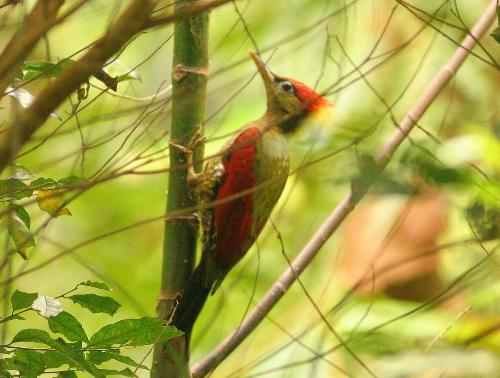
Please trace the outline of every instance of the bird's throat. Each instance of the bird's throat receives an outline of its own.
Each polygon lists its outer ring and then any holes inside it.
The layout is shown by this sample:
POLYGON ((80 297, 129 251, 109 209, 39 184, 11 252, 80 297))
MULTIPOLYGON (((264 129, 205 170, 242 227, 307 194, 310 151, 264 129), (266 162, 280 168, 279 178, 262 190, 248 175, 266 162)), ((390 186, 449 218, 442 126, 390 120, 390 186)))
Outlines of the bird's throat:
POLYGON ((303 117, 297 116, 287 116, 289 117, 284 117, 284 119, 279 125, 280 130, 285 134, 289 134, 295 132, 299 127, 302 121, 303 117))

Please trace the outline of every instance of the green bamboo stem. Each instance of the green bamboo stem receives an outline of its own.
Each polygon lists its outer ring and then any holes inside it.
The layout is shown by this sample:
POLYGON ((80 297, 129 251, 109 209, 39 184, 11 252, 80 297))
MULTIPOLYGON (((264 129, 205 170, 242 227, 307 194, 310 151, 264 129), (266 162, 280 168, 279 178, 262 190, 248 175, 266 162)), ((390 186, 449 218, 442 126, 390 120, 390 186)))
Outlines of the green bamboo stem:
MULTIPOLYGON (((175 23, 174 52, 172 78, 172 91, 173 95, 172 106, 171 141, 187 146, 193 135, 205 118, 206 106, 206 91, 208 60, 208 12, 203 12, 193 17, 185 18, 175 23)), ((181 293, 194 267, 197 235, 196 220, 183 218, 165 222, 161 287, 161 293, 158 305, 158 315, 164 319, 168 319, 174 305, 176 296, 181 293)), ((177 377, 189 377, 189 340, 178 338, 169 343, 158 344, 155 349, 151 378, 177 377)), ((172 169, 169 176, 167 202, 167 212, 194 206, 193 202, 188 193, 186 155, 177 148, 170 146, 170 167, 179 169, 172 169)), ((174 12, 180 12, 184 6, 198 2, 195 0, 177 0, 174 12)), ((203 153, 200 147, 196 149, 194 160, 199 161, 203 153)))

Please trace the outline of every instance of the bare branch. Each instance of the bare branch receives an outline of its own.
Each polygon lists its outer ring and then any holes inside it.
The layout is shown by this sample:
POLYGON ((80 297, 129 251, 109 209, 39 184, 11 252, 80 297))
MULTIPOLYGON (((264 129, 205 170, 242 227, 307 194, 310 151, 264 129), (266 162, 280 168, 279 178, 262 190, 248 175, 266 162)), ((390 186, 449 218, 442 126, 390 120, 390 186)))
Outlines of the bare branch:
POLYGON ((0 138, 0 173, 4 169, 19 150, 30 138, 33 133, 44 123, 49 116, 71 93, 75 91, 93 75, 99 72, 107 60, 115 54, 136 34, 144 29, 158 0, 134 0, 129 6, 109 29, 105 35, 97 41, 82 58, 62 72, 55 80, 44 88, 31 106, 19 114, 18 118, 8 128, 0 138))
MULTIPOLYGON (((272 286, 243 322, 203 359, 194 366, 191 371, 193 377, 203 377, 213 370, 253 331, 283 296, 298 277, 311 262, 323 245, 352 210, 361 197, 371 185, 371 182, 360 193, 352 189, 344 197, 303 249, 291 265, 272 286)), ((457 71, 476 43, 491 25, 495 17, 496 0, 492 0, 488 7, 446 65, 440 70, 414 106, 407 114, 392 136, 382 147, 377 155, 377 162, 382 170, 393 154, 444 87, 457 71)))
POLYGON ((183 5, 181 9, 177 10, 174 14, 166 15, 168 16, 158 17, 152 18, 148 23, 148 27, 154 27, 163 25, 168 24, 180 19, 187 17, 218 6, 223 5, 234 0, 202 0, 195 3, 187 5, 183 5))
POLYGON ((13 36, 0 55, 0 99, 4 94, 6 89, 15 77, 16 73, 20 66, 40 39, 56 22, 57 13, 63 4, 65 0, 39 0, 33 9, 27 16, 22 26, 13 36))
MULTIPOLYGON (((10 163, 24 144, 29 140, 32 135, 46 120, 49 116, 69 95, 75 91, 93 75, 99 72, 108 59, 120 51, 133 36, 147 28, 167 24, 193 15, 226 3, 231 0, 219 0, 203 1, 192 6, 187 6, 180 12, 160 18, 152 19, 151 16, 159 0, 134 0, 108 30, 105 35, 95 42, 84 56, 61 73, 54 81, 46 86, 37 97, 32 106, 21 112, 15 121, 6 128, 0 136, 0 173, 10 163)), ((61 16, 65 17, 72 12, 73 8, 61 16)), ((54 24, 60 20, 53 20, 54 24)))

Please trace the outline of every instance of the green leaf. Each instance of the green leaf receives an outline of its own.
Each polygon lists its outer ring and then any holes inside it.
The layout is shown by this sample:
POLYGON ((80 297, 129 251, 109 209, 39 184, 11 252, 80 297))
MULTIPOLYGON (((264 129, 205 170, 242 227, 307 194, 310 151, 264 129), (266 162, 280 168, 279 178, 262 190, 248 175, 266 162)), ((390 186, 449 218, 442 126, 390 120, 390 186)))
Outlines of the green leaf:
POLYGON ((92 363, 96 365, 99 365, 112 359, 113 359, 113 354, 115 353, 103 351, 89 351, 87 354, 87 360, 92 363))
MULTIPOLYGON (((45 360, 45 366, 47 369, 52 368, 57 368, 63 365, 67 365, 71 368, 72 367, 76 368, 77 367, 74 362, 63 354, 55 350, 51 350, 44 353, 43 357, 45 360)), ((82 345, 81 341, 74 343, 64 343, 67 347, 79 355, 83 356, 82 345)))
POLYGON ((38 189, 50 187, 54 187, 57 183, 54 179, 50 178, 48 178, 40 177, 36 179, 32 181, 31 180, 30 187, 33 189, 38 189))
POLYGON ((57 376, 59 378, 77 378, 77 374, 73 371, 66 371, 64 372, 59 372, 57 376))
POLYGON ((5 196, 12 199, 21 199, 26 197, 30 197, 33 193, 29 186, 22 181, 18 179, 14 178, 9 178, 7 179, 0 180, 0 196, 5 196))
POLYGON ((14 352, 14 356, 11 362, 13 366, 9 366, 9 369, 14 369, 19 371, 21 377, 34 378, 38 377, 45 369, 45 364, 43 354, 35 351, 22 349, 19 349, 14 352))
POLYGON ((13 357, 9 358, 5 358, 8 356, 4 355, 0 360, 0 377, 5 377, 9 378, 13 376, 6 370, 12 369, 10 370, 14 370, 16 369, 12 368, 14 359, 13 357))
POLYGON ((474 229, 479 238, 484 239, 489 239, 498 238, 500 235, 500 206, 491 205, 491 206, 479 197, 470 204, 466 210, 466 214, 474 229))
POLYGON ((17 252, 24 258, 22 259, 27 259, 27 250, 35 246, 35 242, 34 237, 31 231, 27 228, 25 223, 16 216, 12 215, 7 218, 7 229, 9 234, 17 248, 17 252))
POLYGON ((419 148, 413 148, 409 150, 402 156, 401 161, 402 163, 420 176, 426 183, 437 186, 452 185, 467 185, 472 183, 471 176, 468 169, 460 166, 454 167, 449 167, 440 162, 432 153, 423 146, 419 146, 419 148))
POLYGON ((106 313, 113 316, 121 305, 112 298, 111 297, 101 296, 93 294, 78 294, 67 297, 69 299, 94 313, 106 313))
POLYGON ((418 189, 414 186, 407 183, 395 177, 394 178, 389 175, 385 173, 381 173, 379 178, 376 182, 371 190, 372 193, 383 194, 398 194, 402 195, 413 196, 418 194, 418 189))
POLYGON ((149 370, 149 368, 136 362, 131 358, 130 357, 119 354, 114 354, 114 355, 112 358, 112 359, 137 368, 149 370))
POLYGON ((88 338, 81 324, 74 316, 67 312, 63 311, 56 316, 47 318, 48 324, 51 331, 55 333, 59 333, 65 336, 68 340, 73 341, 78 341, 87 342, 88 338))
POLYGON ((66 59, 58 63, 53 63, 41 61, 33 62, 25 62, 21 67, 21 69, 17 76, 18 79, 23 80, 42 79, 49 78, 57 76, 65 69, 75 61, 70 59, 66 59))
POLYGON ((63 215, 71 215, 70 210, 62 205, 62 192, 50 189, 41 189, 37 191, 36 198, 37 203, 40 210, 45 211, 53 217, 57 217, 63 215))
POLYGON ((163 321, 155 318, 147 317, 138 319, 126 319, 103 327, 92 336, 90 340, 89 345, 93 347, 110 347, 114 345, 124 345, 133 346, 148 345, 160 340, 165 341, 183 334, 172 326, 165 326, 163 321))
POLYGON ((353 333, 353 348, 358 352, 369 353, 372 355, 379 356, 396 353, 402 350, 408 350, 415 347, 416 341, 410 338, 381 331, 370 331, 369 335, 364 332, 357 332, 353 333))
POLYGON ((136 367, 143 369, 149 369, 147 366, 141 365, 136 362, 130 357, 119 354, 119 351, 114 352, 108 351, 92 351, 88 353, 88 360, 97 365, 101 364, 110 360, 115 360, 131 366, 136 367))
POLYGON ((11 211, 12 211, 21 219, 29 230, 30 226, 31 222, 29 213, 26 211, 24 207, 17 204, 11 203, 10 206, 11 211))
POLYGON ((86 178, 73 175, 61 179, 57 181, 51 178, 40 177, 32 181, 29 185, 31 189, 35 190, 40 189, 55 188, 74 185, 81 183, 86 181, 86 178))
POLYGON ((364 194, 371 184, 372 185, 380 176, 381 170, 375 160, 371 155, 365 154, 361 154, 358 159, 359 173, 352 181, 353 199, 356 203, 364 194))
MULTIPOLYGON (((500 27, 499 25, 491 34, 491 36, 495 39, 497 43, 500 43, 500 27)), ((497 24, 499 24, 500 25, 500 6, 497 5, 496 9, 497 19, 497 24)), ((498 2, 497 3, 498 5, 498 2)))
POLYGON ((494 38, 496 42, 500 44, 500 27, 497 27, 490 35, 494 38))
POLYGON ((45 343, 46 338, 47 339, 51 339, 48 333, 42 330, 36 329, 23 329, 15 335, 11 343, 22 342, 38 342, 45 343))
POLYGON ((12 293, 11 300, 12 310, 14 311, 31 307, 32 304, 34 300, 38 297, 38 293, 28 293, 20 291, 16 289, 13 294, 12 293))
POLYGON ((48 351, 44 353, 44 355, 45 365, 47 369, 50 368, 58 368, 65 364, 69 366, 70 367, 75 367, 75 364, 70 360, 63 354, 57 351, 48 351))
POLYGON ((93 281, 87 280, 89 281, 82 282, 77 285, 78 286, 86 286, 100 289, 102 290, 111 291, 111 290, 106 284, 101 282, 93 281))
POLYGON ((419 172, 423 177, 427 178, 427 181, 435 183, 436 185, 451 184, 466 184, 469 180, 468 174, 464 170, 457 168, 452 168, 444 167, 432 164, 422 164, 419 168, 419 172))
POLYGON ((60 339, 56 340, 52 339, 48 333, 42 330, 36 329, 24 329, 17 333, 13 338, 12 343, 25 342, 32 342, 45 344, 61 353, 73 363, 77 368, 82 369, 92 374, 97 377, 105 377, 95 366, 84 358, 83 354, 73 351, 70 346, 60 339))

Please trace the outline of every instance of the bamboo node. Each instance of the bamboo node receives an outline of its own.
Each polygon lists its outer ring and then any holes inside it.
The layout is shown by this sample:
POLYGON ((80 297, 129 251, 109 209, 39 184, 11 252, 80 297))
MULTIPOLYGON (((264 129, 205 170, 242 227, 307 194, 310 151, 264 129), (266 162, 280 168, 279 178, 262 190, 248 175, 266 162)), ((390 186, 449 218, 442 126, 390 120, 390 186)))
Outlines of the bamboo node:
POLYGON ((200 76, 208 77, 208 69, 205 67, 188 67, 181 64, 177 64, 174 69, 172 73, 172 76, 175 81, 179 81, 189 74, 202 75, 200 76))

